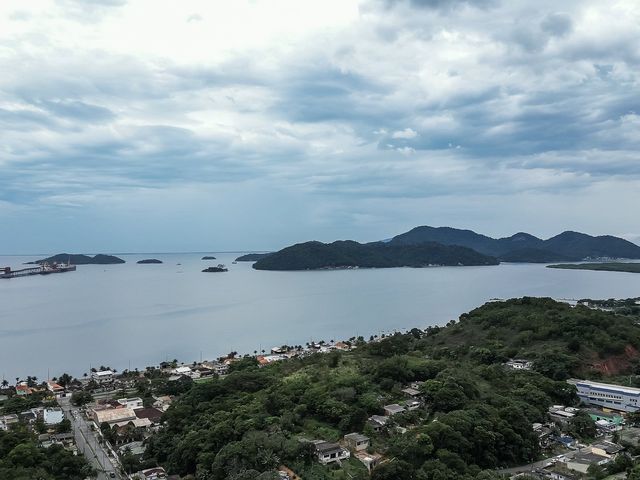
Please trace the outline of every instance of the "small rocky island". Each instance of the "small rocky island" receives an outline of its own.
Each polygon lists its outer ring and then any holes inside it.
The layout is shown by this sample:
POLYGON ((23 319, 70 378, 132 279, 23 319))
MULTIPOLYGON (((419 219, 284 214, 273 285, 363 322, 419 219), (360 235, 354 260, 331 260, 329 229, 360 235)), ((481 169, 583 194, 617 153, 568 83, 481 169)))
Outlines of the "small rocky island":
POLYGON ((229 270, 222 264, 217 265, 219 266, 213 267, 209 267, 201 271, 204 273, 213 273, 222 272, 226 272, 229 270))
POLYGON ((202 260, 216 260, 216 257, 214 256, 206 256, 202 257, 202 260))
POLYGON ((160 260, 156 259, 145 259, 137 262, 137 264, 160 264, 164 263, 160 260))
POLYGON ((85 265, 94 264, 100 265, 115 264, 122 264, 126 261, 115 256, 109 255, 99 254, 92 257, 87 255, 62 253, 50 257, 32 262, 28 262, 27 264, 45 264, 43 263, 51 264, 55 263, 60 264, 85 265))

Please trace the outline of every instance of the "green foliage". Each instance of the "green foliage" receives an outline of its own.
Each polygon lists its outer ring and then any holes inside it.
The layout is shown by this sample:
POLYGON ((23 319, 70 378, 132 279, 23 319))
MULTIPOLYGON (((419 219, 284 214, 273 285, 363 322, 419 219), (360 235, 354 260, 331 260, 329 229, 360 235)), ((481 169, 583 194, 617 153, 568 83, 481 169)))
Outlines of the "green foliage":
POLYGON ((71 403, 75 406, 82 406, 93 401, 93 397, 91 393, 87 391, 76 391, 72 393, 71 398, 71 403))
POLYGON ((59 445, 54 445, 46 449, 37 446, 35 438, 25 430, 19 429, 6 432, 0 430, 0 478, 5 479, 25 480, 29 479, 50 480, 82 480, 94 473, 92 468, 88 465, 82 456, 76 456, 69 452, 59 445))

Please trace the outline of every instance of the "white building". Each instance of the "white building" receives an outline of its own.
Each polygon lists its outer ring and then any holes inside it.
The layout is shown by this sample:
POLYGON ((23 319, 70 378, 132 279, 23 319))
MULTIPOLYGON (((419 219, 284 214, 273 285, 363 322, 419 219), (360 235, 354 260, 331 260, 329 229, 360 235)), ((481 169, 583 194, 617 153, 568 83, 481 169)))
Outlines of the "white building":
POLYGON ((114 376, 115 374, 113 371, 109 370, 103 370, 105 371, 100 371, 92 372, 91 374, 91 378, 98 383, 105 383, 113 381, 114 376))
POLYGON ((189 366, 183 366, 175 368, 175 369, 171 372, 177 375, 182 375, 187 376, 191 378, 198 378, 201 376, 200 372, 196 370, 192 370, 189 366))
POLYGON ((334 443, 326 442, 320 442, 315 445, 316 454, 319 462, 325 465, 331 463, 340 461, 346 459, 350 458, 350 452, 339 445, 334 443))
POLYGON ((567 382, 576 386, 578 396, 583 403, 604 407, 609 409, 627 412, 634 412, 640 409, 640 389, 631 387, 596 382, 585 380, 570 379, 567 382))
POLYGON ((45 408, 43 413, 44 417, 44 423, 47 425, 55 425, 61 423, 64 419, 64 414, 62 409, 58 407, 53 408, 45 408))
POLYGON ((143 408, 144 406, 143 401, 142 399, 138 397, 133 397, 135 398, 128 398, 118 399, 117 402, 121 405, 127 408, 134 409, 132 410, 143 408))

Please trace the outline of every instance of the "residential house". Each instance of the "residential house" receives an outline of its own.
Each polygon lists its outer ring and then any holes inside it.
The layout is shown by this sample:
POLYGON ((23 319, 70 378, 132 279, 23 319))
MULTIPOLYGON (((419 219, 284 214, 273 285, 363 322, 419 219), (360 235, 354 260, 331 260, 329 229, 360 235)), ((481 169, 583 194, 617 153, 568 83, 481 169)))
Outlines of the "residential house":
POLYGON ((375 432, 379 432, 386 427, 389 417, 377 415, 374 415, 370 417, 369 416, 368 423, 372 428, 375 432))
POLYGON ((358 451, 365 450, 369 447, 370 443, 370 439, 366 436, 358 433, 351 433, 344 436, 344 439, 349 449, 353 451, 358 451))
POLYGON ((354 457, 358 459, 367 469, 369 473, 377 466, 378 466, 382 458, 382 455, 375 453, 367 453, 367 451, 359 451, 354 454, 354 457))
MULTIPOLYGON (((584 410, 596 423, 600 422, 606 422, 614 427, 621 427, 624 423, 624 419, 619 413, 613 412, 606 412, 602 410, 594 409, 586 409, 584 410)), ((604 426, 604 423, 599 424, 604 426)))
POLYGON ((64 413, 62 409, 58 407, 52 408, 45 408, 43 415, 44 423, 47 425, 55 425, 61 423, 64 419, 64 413))
POLYGON ((9 415, 0 416, 0 430, 8 431, 11 427, 13 425, 19 423, 19 419, 18 415, 14 414, 7 414, 9 415))
POLYGON ((533 362, 523 359, 509 359, 511 360, 507 361, 505 365, 509 368, 510 368, 514 370, 531 370, 533 366, 533 362))
POLYGON ((155 400, 153 404, 153 407, 157 408, 163 412, 167 410, 171 404, 173 400, 171 396, 162 396, 158 397, 155 397, 154 396, 155 400))
POLYGON ((408 400, 403 403, 405 406, 407 410, 412 411, 417 409, 421 407, 422 406, 422 402, 415 399, 411 399, 409 400, 408 400))
POLYGON ((581 453, 576 454, 573 458, 568 459, 566 463, 566 467, 571 470, 573 470, 585 474, 587 473, 589 467, 593 464, 599 465, 603 465, 607 463, 611 460, 608 456, 599 455, 591 452, 581 453))
POLYGON ((56 383, 51 381, 47 381, 47 389, 51 392, 55 394, 62 393, 65 391, 65 388, 60 385, 56 383))
POLYGON ((417 389, 415 389, 411 387, 406 388, 401 391, 406 395, 411 398, 418 398, 422 396, 422 393, 417 389))
POLYGON ((134 409, 135 414, 138 419, 147 419, 153 424, 160 424, 162 415, 163 415, 163 411, 152 407, 147 408, 134 409))
POLYGON ((387 416, 392 416, 406 411, 406 408, 398 404, 389 404, 391 405, 386 405, 383 407, 385 412, 386 417, 387 416))
POLYGON ((15 387, 16 393, 19 396, 25 396, 30 395, 34 392, 33 391, 28 385, 24 384, 19 384, 15 387))
POLYGON ((114 380, 115 372, 109 370, 100 371, 92 372, 91 375, 92 380, 100 384, 112 382, 114 380))
POLYGON ((591 448, 592 453, 610 458, 614 458, 617 454, 623 450, 623 447, 620 445, 612 442, 606 441, 596 444, 592 445, 591 448))
POLYGON ((315 449, 318 461, 324 465, 335 462, 339 462, 350 457, 350 452, 339 445, 339 444, 321 441, 315 444, 315 449))
POLYGON ((166 471, 161 467, 153 467, 155 468, 146 469, 138 472, 133 475, 133 478, 137 480, 157 480, 166 479, 167 477, 166 471))
POLYGON ((189 377, 193 379, 200 378, 200 372, 197 370, 193 370, 188 366, 181 366, 172 370, 172 372, 176 375, 189 377))

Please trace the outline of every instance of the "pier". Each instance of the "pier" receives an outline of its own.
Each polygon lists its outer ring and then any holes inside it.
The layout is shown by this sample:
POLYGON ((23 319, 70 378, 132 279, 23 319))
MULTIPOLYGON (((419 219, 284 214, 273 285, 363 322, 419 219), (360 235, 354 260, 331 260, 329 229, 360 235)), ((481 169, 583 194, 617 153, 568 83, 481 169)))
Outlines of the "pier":
POLYGON ((17 270, 12 270, 11 267, 5 267, 0 270, 0 278, 13 278, 36 275, 43 275, 53 273, 60 273, 77 270, 75 265, 56 265, 50 266, 45 264, 32 267, 25 268, 17 270))

